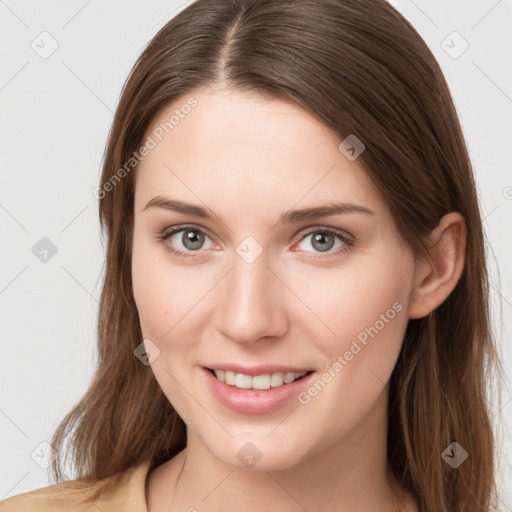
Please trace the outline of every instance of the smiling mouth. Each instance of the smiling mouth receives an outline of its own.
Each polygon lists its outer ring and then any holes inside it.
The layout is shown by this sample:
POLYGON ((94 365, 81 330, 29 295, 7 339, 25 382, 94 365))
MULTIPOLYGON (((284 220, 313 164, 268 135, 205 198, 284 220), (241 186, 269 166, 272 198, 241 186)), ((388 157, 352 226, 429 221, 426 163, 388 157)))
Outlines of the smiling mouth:
POLYGON ((314 372, 313 370, 299 373, 279 373, 281 372, 254 376, 247 375, 226 370, 216 370, 209 368, 205 368, 219 380, 226 384, 239 389, 254 390, 266 390, 281 387, 301 379, 314 372))

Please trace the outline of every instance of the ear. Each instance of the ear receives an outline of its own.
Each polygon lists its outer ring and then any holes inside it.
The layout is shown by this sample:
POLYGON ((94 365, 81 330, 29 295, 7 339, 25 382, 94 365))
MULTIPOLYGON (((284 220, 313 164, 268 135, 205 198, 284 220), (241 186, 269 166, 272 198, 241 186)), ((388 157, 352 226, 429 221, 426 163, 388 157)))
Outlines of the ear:
POLYGON ((467 230, 465 220, 459 212, 450 212, 443 217, 436 228, 431 232, 428 241, 430 255, 427 261, 417 263, 415 279, 416 286, 412 292, 409 307, 409 318, 420 318, 426 316, 443 302, 454 289, 463 271, 465 260, 465 254, 467 230))

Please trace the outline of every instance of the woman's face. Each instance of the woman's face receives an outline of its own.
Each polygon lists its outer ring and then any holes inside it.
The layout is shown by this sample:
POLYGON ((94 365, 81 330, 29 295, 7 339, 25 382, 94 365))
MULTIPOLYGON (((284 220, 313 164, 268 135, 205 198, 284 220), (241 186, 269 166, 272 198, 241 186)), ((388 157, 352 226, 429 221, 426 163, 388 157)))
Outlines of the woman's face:
POLYGON ((227 90, 215 92, 197 91, 183 96, 154 120, 144 139, 147 149, 137 170, 132 270, 133 290, 152 370, 160 386, 187 426, 188 435, 223 463, 237 466, 269 469, 287 468, 358 435, 370 439, 376 428, 383 428, 388 381, 397 359, 408 320, 409 297, 414 286, 415 264, 412 254, 400 246, 388 208, 358 162, 356 151, 339 150, 341 139, 295 104, 227 90), (350 203, 358 208, 314 216, 315 210, 350 203), (284 383, 282 374, 312 372, 292 383, 284 383), (228 383, 222 382, 207 369, 227 370, 228 383), (163 240, 159 239, 173 229, 180 230, 163 240))

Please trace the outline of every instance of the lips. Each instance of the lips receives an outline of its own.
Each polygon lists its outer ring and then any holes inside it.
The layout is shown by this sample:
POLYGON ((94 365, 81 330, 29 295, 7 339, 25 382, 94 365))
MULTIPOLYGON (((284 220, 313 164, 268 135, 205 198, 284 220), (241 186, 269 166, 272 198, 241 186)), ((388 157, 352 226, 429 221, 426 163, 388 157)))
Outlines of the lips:
POLYGON ((305 369, 271 365, 249 368, 243 368, 233 365, 218 365, 227 368, 234 368, 249 372, 241 375, 249 376, 252 372, 253 376, 267 375, 257 372, 284 373, 269 371, 275 368, 282 370, 299 370, 306 371, 305 375, 289 383, 276 387, 264 390, 250 389, 240 389, 218 379, 212 369, 204 367, 202 369, 206 385, 212 394, 221 404, 235 412, 246 414, 261 414, 268 413, 283 406, 290 400, 310 384, 316 372, 305 369))

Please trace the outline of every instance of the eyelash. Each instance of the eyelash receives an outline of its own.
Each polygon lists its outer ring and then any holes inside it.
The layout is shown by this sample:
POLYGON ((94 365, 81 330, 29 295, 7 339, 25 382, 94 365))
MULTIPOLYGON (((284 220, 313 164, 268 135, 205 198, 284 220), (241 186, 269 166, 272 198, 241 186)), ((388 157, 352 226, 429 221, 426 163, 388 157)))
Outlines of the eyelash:
MULTIPOLYGON (((314 259, 318 259, 326 257, 333 256, 348 252, 354 244, 354 241, 342 232, 331 228, 322 228, 318 227, 309 231, 300 239, 300 242, 309 236, 316 233, 333 235, 341 240, 344 245, 333 252, 326 252, 326 256, 306 256, 309 258, 314 259)), ((202 230, 190 225, 182 225, 163 232, 157 236, 157 240, 161 242, 167 251, 181 258, 187 258, 196 257, 193 253, 177 250, 167 243, 167 240, 175 234, 179 232, 188 230, 208 235, 202 230)))

